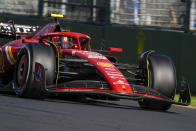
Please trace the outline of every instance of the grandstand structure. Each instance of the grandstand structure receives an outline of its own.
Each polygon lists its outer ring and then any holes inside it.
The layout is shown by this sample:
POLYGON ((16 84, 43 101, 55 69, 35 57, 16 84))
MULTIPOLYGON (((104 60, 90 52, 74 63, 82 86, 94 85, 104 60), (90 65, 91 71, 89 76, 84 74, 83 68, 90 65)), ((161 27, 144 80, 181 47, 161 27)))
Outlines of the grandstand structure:
POLYGON ((97 24, 118 24, 132 26, 148 27, 169 29, 178 30, 188 31, 192 31, 196 30, 196 0, 135 0, 0 0, 0 14, 23 15, 25 16, 42 17, 47 13, 57 13, 64 14, 67 21, 73 21, 90 23, 97 24))

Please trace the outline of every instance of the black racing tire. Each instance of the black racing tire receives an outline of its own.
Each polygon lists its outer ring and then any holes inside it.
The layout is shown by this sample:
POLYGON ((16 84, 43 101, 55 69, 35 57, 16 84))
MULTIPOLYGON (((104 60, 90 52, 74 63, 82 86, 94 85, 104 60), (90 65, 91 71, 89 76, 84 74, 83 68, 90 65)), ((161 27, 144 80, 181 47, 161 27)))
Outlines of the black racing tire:
POLYGON ((46 76, 46 85, 54 84, 54 82, 56 78, 56 72, 55 74, 56 66, 56 57, 53 48, 43 44, 35 43, 28 43, 20 50, 14 70, 14 81, 13 88, 16 94, 22 97, 40 98, 44 98, 47 94, 47 91, 45 90, 45 86, 36 86, 35 81, 34 83, 35 75, 35 63, 39 63, 40 64, 44 67, 46 76))
MULTIPOLYGON (((149 70, 149 87, 156 90, 157 91, 162 95, 166 96, 168 98, 173 100, 174 98, 176 88, 177 84, 176 77, 176 70, 173 61, 168 56, 157 54, 152 53, 147 57, 145 58, 148 59, 148 69, 146 69, 146 73, 148 73, 149 70)), ((171 104, 166 102, 148 100, 144 99, 146 100, 141 100, 140 99, 139 104, 141 108, 149 109, 162 110, 166 110, 170 108, 171 106, 171 104)), ((148 77, 148 74, 147 75, 148 77)))

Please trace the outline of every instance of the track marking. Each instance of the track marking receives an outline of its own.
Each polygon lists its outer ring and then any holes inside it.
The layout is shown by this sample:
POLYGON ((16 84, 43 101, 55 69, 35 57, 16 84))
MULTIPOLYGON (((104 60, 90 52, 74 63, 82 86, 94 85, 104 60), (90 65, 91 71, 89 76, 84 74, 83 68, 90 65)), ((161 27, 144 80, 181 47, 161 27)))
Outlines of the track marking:
POLYGON ((176 105, 174 103, 174 106, 186 108, 192 109, 196 109, 196 107, 194 106, 188 106, 176 105))

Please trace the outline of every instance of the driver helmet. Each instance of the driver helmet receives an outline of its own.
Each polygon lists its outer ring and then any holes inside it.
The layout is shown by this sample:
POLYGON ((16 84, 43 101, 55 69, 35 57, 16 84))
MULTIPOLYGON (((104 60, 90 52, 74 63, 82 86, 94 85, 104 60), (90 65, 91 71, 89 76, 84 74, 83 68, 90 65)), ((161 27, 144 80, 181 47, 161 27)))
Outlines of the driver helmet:
POLYGON ((62 46, 61 44, 62 48, 67 49, 65 48, 70 48, 69 40, 68 37, 64 36, 63 38, 62 36, 62 46))

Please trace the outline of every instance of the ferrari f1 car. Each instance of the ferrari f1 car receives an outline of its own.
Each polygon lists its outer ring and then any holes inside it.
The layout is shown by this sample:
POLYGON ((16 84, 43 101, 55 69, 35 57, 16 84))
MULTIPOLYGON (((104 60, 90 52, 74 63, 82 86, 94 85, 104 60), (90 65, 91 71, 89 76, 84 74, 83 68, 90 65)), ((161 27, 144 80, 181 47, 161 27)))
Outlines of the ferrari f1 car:
POLYGON ((140 57, 138 66, 134 66, 119 63, 117 58, 109 54, 113 52, 122 52, 122 48, 109 48, 107 51, 108 55, 103 55, 103 50, 95 50, 91 49, 90 42, 91 38, 87 35, 79 33, 75 33, 67 31, 61 28, 59 22, 57 21, 57 17, 63 17, 62 15, 50 14, 51 17, 55 17, 56 21, 40 28, 29 26, 16 25, 12 22, 8 24, 0 23, 0 31, 1 37, 15 38, 15 40, 9 42, 0 47, 0 91, 10 91, 14 92, 19 96, 37 98, 43 98, 50 94, 59 94, 64 95, 68 94, 81 95, 94 99, 109 100, 117 100, 124 99, 137 100, 142 108, 149 109, 165 110, 169 109, 172 104, 186 105, 186 104, 175 102, 174 98, 176 86, 176 72, 175 67, 170 57, 164 55, 158 54, 153 51, 144 52, 140 57))

